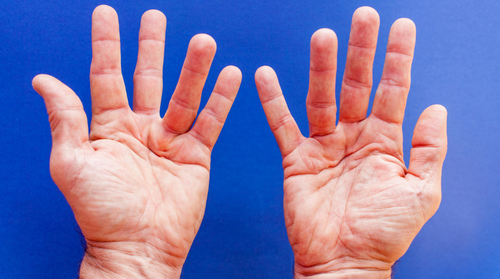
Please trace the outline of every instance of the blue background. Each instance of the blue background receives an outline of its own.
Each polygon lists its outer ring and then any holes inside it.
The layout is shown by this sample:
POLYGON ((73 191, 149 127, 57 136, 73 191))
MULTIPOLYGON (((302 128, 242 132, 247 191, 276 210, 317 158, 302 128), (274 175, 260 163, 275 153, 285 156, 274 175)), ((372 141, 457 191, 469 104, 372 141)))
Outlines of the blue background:
POLYGON ((10 1, 0 0, 0 7, 0 209, 0 278, 76 278, 83 252, 80 235, 70 208, 49 176, 50 130, 43 101, 31 88, 31 78, 39 73, 51 74, 65 82, 80 96, 88 114, 90 110, 89 75, 91 56, 91 13, 98 4, 108 4, 116 9, 120 18, 123 72, 126 85, 130 90, 137 53, 137 40, 141 14, 152 8, 161 10, 168 18, 164 81, 163 114, 176 83, 190 38, 197 33, 209 33, 218 42, 218 50, 204 93, 202 103, 206 102, 220 70, 231 63, 243 71, 242 86, 213 154, 210 188, 205 217, 183 270, 183 278, 292 278, 293 255, 289 246, 283 219, 281 157, 273 136, 268 127, 253 81, 254 72, 261 65, 270 65, 276 70, 291 111, 303 132, 307 135, 305 103, 308 83, 309 41, 313 32, 324 26, 337 32, 339 43, 338 80, 343 74, 352 14, 358 6, 373 6, 381 16, 380 36, 374 66, 374 83, 380 79, 390 25, 399 17, 410 17, 417 25, 417 41, 412 72, 412 84, 404 122, 405 154, 409 154, 411 135, 418 116, 427 106, 437 103, 444 105, 449 111, 448 127, 449 149, 443 172, 443 200, 437 214, 426 224, 396 268, 395 278, 500 278, 500 185, 498 169, 500 128, 497 110, 500 103, 500 0, 469 1, 465 0, 371 1, 228 0, 208 1, 197 0, 145 1, 76 1, 58 0, 10 1))

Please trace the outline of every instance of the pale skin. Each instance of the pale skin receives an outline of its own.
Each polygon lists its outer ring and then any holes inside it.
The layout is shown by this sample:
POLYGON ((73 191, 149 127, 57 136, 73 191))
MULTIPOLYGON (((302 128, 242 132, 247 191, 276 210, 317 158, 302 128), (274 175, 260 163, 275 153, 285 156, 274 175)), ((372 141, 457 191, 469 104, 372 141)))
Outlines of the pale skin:
POLYGON ((121 72, 119 31, 117 14, 110 6, 98 6, 92 15, 92 46, 93 54, 90 77, 92 104, 92 119, 89 133, 86 114, 78 97, 70 88, 51 76, 39 75, 33 79, 33 87, 44 98, 51 126, 53 142, 50 164, 51 175, 70 205, 87 242, 88 248, 81 266, 80 278, 179 278, 186 257, 203 218, 208 190, 211 152, 235 98, 241 81, 241 73, 236 67, 228 66, 220 74, 209 100, 195 122, 203 88, 216 50, 215 42, 209 35, 199 34, 191 40, 177 86, 163 118, 159 113, 163 82, 162 76, 166 23, 166 18, 160 11, 150 10, 142 16, 137 64, 134 76, 133 109, 129 105, 121 72))
POLYGON ((403 161, 403 144, 402 125, 406 101, 410 86, 410 75, 416 32, 414 23, 406 18, 396 21, 391 28, 382 77, 375 95, 372 110, 367 117, 370 92, 372 88, 372 69, 380 18, 374 9, 363 7, 354 12, 345 70, 340 95, 339 118, 336 124, 335 77, 336 73, 337 39, 333 30, 319 29, 311 38, 310 82, 306 105, 309 124, 309 138, 303 136, 288 109, 276 75, 270 67, 262 67, 254 74, 258 92, 271 129, 275 136, 283 157, 284 179, 284 207, 286 227, 295 258, 295 278, 390 278, 392 265, 406 252, 417 233, 438 209, 441 198, 441 171, 447 148, 446 123, 447 112, 444 107, 437 105, 430 106, 421 115, 414 130, 409 167, 403 161))
MULTIPOLYGON (((179 278, 185 260, 203 217, 208 189, 211 153, 240 85, 242 73, 235 67, 226 67, 220 74, 208 103, 195 121, 202 91, 217 46, 209 35, 197 35, 191 40, 177 86, 163 118, 158 114, 162 92, 162 76, 166 21, 162 12, 151 10, 143 15, 139 37, 139 54, 134 78, 133 107, 129 107, 120 66, 120 47, 117 14, 109 6, 99 6, 93 13, 91 82, 92 114, 90 132, 82 104, 74 92, 55 78, 45 75, 34 77, 33 87, 45 100, 52 131, 51 175, 70 205, 89 246, 79 273, 81 278, 179 278)), ((366 117, 372 81, 372 67, 379 23, 378 15, 372 8, 358 9, 354 15, 339 108, 339 121, 336 125, 335 83, 337 42, 334 32, 325 28, 316 32, 311 41, 310 87, 307 102, 310 138, 303 137, 289 112, 275 74, 268 66, 256 72, 256 83, 270 126, 276 137, 283 156, 285 221, 295 257, 295 278, 389 278, 391 265, 405 253, 414 237, 439 206, 441 170, 446 152, 446 109, 437 105, 426 108, 415 127, 409 168, 403 162, 401 128, 410 81, 410 72, 415 40, 415 26, 407 19, 398 20, 391 29, 384 71, 370 115, 366 117)))

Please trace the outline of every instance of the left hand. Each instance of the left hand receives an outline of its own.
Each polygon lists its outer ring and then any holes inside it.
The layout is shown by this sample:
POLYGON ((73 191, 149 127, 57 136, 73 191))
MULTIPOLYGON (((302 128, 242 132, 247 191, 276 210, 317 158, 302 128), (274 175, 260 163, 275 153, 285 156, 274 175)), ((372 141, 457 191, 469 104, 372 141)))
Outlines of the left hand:
POLYGON ((372 85, 372 67, 377 41, 379 18, 375 10, 365 7, 357 10, 354 14, 344 77, 340 97, 339 122, 336 126, 335 80, 336 72, 337 40, 334 32, 326 29, 319 30, 312 37, 309 93, 306 101, 309 123, 310 137, 304 138, 288 109, 275 73, 270 67, 261 67, 256 74, 256 84, 270 127, 276 138, 283 157, 284 179, 284 205, 285 219, 289 240, 295 256, 295 278, 309 277, 318 278, 390 278, 392 264, 404 254, 423 225, 437 210, 441 197, 441 171, 446 152, 446 110, 441 106, 431 106, 423 112, 415 128, 409 168, 404 165, 402 126, 407 95, 410 87, 410 74, 416 31, 413 22, 407 19, 401 19, 395 22, 391 29, 382 79, 376 93, 371 114, 366 117, 372 85))

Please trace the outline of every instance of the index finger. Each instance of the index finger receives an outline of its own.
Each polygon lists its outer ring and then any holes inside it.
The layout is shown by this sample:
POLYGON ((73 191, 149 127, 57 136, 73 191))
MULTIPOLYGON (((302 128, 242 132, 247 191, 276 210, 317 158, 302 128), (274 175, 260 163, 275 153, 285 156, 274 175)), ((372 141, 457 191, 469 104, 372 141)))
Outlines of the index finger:
POLYGON ((277 141, 283 157, 287 156, 290 153, 298 146, 304 137, 301 133, 294 119, 290 113, 283 95, 276 75, 272 68, 264 66, 257 70, 255 77, 256 84, 260 99, 270 127, 277 141))

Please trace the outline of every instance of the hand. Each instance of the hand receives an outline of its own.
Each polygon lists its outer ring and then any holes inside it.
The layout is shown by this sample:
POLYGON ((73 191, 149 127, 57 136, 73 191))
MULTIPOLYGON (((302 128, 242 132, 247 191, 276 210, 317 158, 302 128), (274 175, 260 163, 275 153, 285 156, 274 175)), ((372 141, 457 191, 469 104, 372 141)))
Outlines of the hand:
POLYGON ((51 175, 71 206, 77 221, 86 239, 88 247, 81 270, 81 276, 95 278, 120 275, 127 278, 138 276, 150 278, 179 278, 183 264, 203 218, 208 190, 211 153, 240 85, 242 73, 235 67, 227 67, 221 72, 209 101, 193 125, 199 107, 201 95, 216 49, 215 41, 209 35, 197 35, 191 40, 177 86, 170 102, 165 117, 161 118, 159 112, 163 81, 162 76, 166 22, 162 12, 151 10, 143 15, 139 37, 139 53, 134 78, 133 112, 129 106, 120 67, 120 48, 118 18, 114 10, 106 5, 95 8, 92 19, 92 41, 93 55, 90 78, 92 102, 92 116, 90 134, 82 104, 74 92, 55 78, 45 75, 34 77, 33 87, 45 100, 51 126, 53 142, 50 164, 51 175))
POLYGON ((309 92, 306 103, 309 122, 310 137, 306 138, 302 135, 288 109, 275 73, 268 67, 262 67, 256 73, 256 85, 270 126, 276 138, 283 157, 284 179, 284 205, 285 219, 289 240, 295 256, 295 276, 319 278, 389 278, 392 264, 405 253, 413 239, 425 223, 437 211, 441 197, 441 171, 447 148, 446 125, 446 110, 438 105, 427 108, 420 117, 414 131, 409 169, 405 167, 402 149, 402 125, 406 100, 410 85, 410 73, 416 32, 413 22, 407 19, 399 19, 391 28, 382 78, 375 97, 371 114, 366 117, 372 83, 372 66, 375 52, 379 22, 378 14, 371 8, 363 7, 354 12, 345 71, 340 96, 339 122, 336 126, 335 86, 337 41, 334 31, 324 29, 319 30, 312 36, 309 92))

